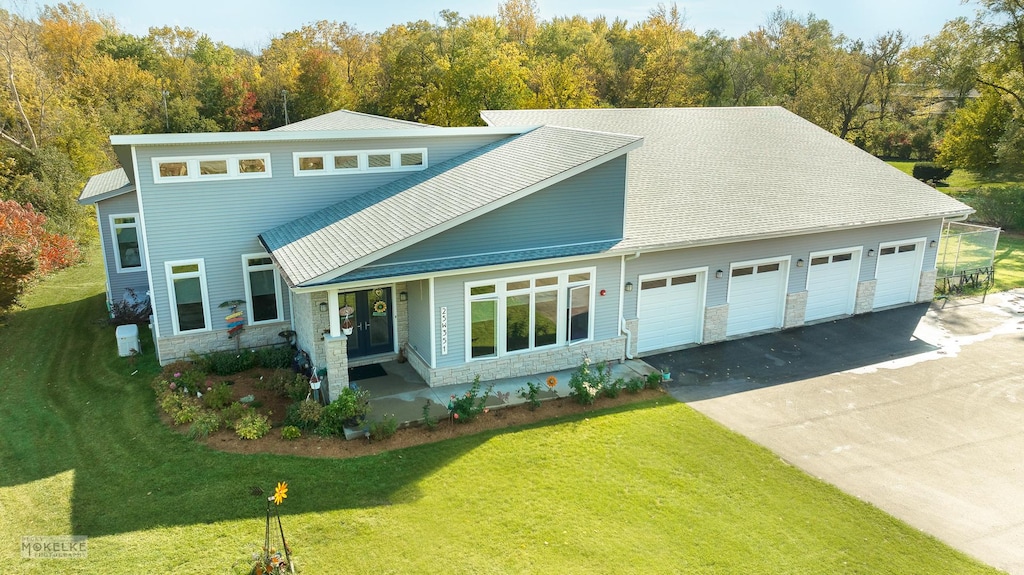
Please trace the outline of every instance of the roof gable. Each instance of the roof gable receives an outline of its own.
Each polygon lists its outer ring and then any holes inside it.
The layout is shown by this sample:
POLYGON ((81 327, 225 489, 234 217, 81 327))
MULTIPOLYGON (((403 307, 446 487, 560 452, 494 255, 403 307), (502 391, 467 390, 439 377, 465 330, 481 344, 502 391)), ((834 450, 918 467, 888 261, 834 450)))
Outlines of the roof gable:
POLYGON ((319 284, 495 209, 635 149, 643 142, 640 137, 553 127, 541 127, 518 136, 496 142, 263 233, 258 237, 274 258, 291 286, 319 284))
POLYGON ((342 130, 376 130, 422 128, 434 127, 426 124, 343 110, 332 112, 276 128, 269 131, 310 131, 331 130, 335 131, 342 130))

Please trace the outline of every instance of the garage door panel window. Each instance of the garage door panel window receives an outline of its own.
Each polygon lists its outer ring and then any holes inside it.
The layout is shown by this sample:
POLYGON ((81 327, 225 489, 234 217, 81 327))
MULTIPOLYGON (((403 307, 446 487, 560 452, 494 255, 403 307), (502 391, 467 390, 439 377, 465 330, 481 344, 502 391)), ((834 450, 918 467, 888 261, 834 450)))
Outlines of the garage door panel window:
POLYGON ((896 247, 885 247, 887 248, 882 248, 880 251, 880 255, 884 256, 887 255, 891 255, 896 253, 896 247))
POLYGON ((667 279, 660 279, 658 280, 650 280, 641 282, 641 290, 648 290, 666 287, 667 285, 667 279))
POLYGON ((470 341, 468 345, 471 358, 497 357, 505 354, 545 348, 591 338, 592 272, 575 272, 524 278, 501 280, 483 285, 467 285, 467 291, 470 341))
POLYGON ((910 245, 905 245, 899 246, 898 251, 900 253, 911 252, 916 250, 916 245, 914 244, 908 244, 910 245))
POLYGON ((769 264, 761 265, 757 266, 757 273, 765 273, 779 271, 780 267, 780 263, 769 264))
POLYGON ((815 257, 811 259, 811 265, 813 266, 829 264, 830 258, 826 256, 827 257, 815 257))
POLYGON ((753 275, 754 271, 754 267, 743 267, 741 268, 734 268, 731 273, 731 277, 738 277, 750 275, 753 275))

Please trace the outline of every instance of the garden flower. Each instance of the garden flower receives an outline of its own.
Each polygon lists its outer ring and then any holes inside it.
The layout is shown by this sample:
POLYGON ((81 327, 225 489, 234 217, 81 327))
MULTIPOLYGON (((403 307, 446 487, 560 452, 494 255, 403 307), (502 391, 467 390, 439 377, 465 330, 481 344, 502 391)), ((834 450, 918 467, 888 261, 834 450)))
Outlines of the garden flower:
POLYGON ((555 388, 557 385, 557 378, 553 375, 552 375, 547 378, 546 382, 547 386, 551 389, 555 388))
POLYGON ((181 375, 181 373, 179 372, 175 372, 173 376, 176 378, 180 377, 181 375))
POLYGON ((453 416, 453 418, 457 420, 459 418, 459 414, 458 413, 454 413, 453 416))
POLYGON ((275 492, 273 498, 276 505, 280 505, 287 496, 287 490, 288 490, 286 482, 279 482, 276 487, 275 492))
POLYGON ((173 391, 177 389, 176 383, 172 382, 169 385, 169 389, 173 391))

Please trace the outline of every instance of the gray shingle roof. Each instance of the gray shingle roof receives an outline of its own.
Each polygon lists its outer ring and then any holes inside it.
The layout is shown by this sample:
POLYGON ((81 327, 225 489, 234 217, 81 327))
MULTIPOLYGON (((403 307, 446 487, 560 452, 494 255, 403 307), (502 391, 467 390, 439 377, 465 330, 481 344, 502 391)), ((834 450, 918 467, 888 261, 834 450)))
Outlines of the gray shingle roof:
POLYGON ((323 282, 426 238, 595 165, 625 153, 641 144, 641 138, 619 134, 601 133, 554 127, 542 127, 517 136, 501 140, 339 203, 261 234, 259 239, 273 256, 290 285, 310 285, 323 282))
POLYGON ((389 118, 345 110, 336 111, 276 128, 269 131, 318 131, 329 130, 333 131, 340 130, 381 130, 394 129, 425 128, 434 127, 427 124, 389 118))
POLYGON ((135 191, 135 186, 130 182, 122 167, 95 175, 89 178, 78 199, 79 203, 84 205, 93 204, 99 201, 126 193, 135 191))
POLYGON ((971 209, 780 107, 744 108, 622 109, 484 111, 481 116, 491 125, 551 125, 643 135, 644 146, 629 154, 626 239, 617 247, 633 249, 663 246, 704 244, 815 231, 969 213, 971 209))

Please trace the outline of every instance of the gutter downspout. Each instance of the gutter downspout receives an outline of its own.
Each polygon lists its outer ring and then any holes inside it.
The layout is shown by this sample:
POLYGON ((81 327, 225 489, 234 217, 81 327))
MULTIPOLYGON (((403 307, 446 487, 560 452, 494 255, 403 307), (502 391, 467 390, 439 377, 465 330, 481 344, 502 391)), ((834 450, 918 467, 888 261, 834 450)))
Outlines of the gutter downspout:
MULTIPOLYGON (((635 358, 631 352, 633 337, 633 333, 627 328, 624 316, 624 288, 620 287, 619 307, 620 327, 620 332, 626 335, 625 357, 631 360, 635 358)), ((623 255, 620 261, 620 282, 625 280, 625 265, 627 256, 623 255)), ((635 254, 629 257, 630 260, 636 259, 640 257, 640 252, 638 249, 635 254)))

